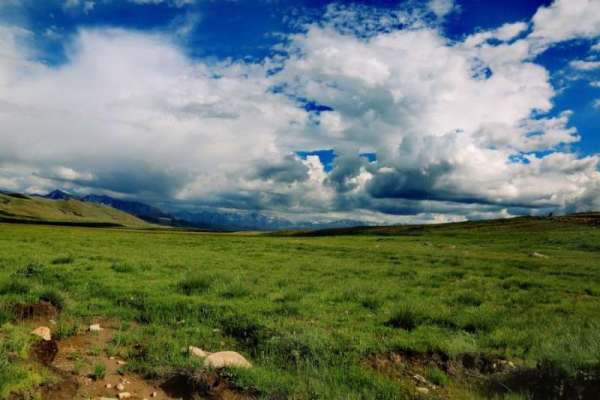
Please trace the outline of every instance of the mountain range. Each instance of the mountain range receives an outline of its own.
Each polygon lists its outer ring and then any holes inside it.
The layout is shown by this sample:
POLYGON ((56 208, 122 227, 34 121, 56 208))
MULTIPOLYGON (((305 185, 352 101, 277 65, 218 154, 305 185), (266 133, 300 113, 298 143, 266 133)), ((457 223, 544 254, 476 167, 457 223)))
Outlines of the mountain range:
POLYGON ((224 231, 253 230, 265 231, 291 229, 316 229, 337 228, 364 225, 362 221, 352 220, 341 220, 329 222, 315 221, 306 221, 294 222, 284 218, 266 215, 256 211, 223 211, 211 209, 201 209, 190 211, 175 211, 171 213, 165 212, 154 206, 137 201, 120 199, 105 195, 90 194, 83 196, 76 196, 57 189, 45 195, 37 195, 44 198, 54 200, 77 200, 85 202, 105 205, 133 215, 145 221, 163 225, 224 231))

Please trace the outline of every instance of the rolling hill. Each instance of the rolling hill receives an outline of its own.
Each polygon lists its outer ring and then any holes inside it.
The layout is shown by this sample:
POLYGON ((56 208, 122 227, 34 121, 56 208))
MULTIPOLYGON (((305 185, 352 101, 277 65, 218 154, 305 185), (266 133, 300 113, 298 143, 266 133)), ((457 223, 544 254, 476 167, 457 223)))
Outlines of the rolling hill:
POLYGON ((32 197, 20 194, 12 194, 0 193, 0 222, 40 223, 70 225, 104 226, 108 227, 112 226, 135 227, 150 227, 148 223, 132 215, 108 206, 72 199, 54 200, 37 197, 32 197))

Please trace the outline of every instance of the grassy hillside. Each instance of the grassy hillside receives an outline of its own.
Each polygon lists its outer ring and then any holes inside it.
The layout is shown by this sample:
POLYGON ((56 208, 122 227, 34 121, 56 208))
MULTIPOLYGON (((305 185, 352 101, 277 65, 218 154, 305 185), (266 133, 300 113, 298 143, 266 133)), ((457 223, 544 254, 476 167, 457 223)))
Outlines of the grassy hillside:
POLYGON ((92 225, 140 227, 150 226, 145 222, 134 216, 107 206, 74 200, 53 200, 36 197, 31 197, 18 194, 10 195, 0 193, 0 221, 8 221, 63 223, 77 225, 92 225))
POLYGON ((24 225, 0 225, 0 397, 19 392, 22 399, 40 392, 45 399, 116 397, 116 391, 104 388, 124 375, 139 398, 148 396, 149 386, 159 391, 159 398, 188 398, 347 399, 528 399, 596 399, 600 387, 600 234, 593 217, 580 219, 524 219, 428 227, 388 228, 383 232, 356 232, 347 236, 285 237, 150 231, 129 231, 24 225), (206 371, 198 360, 181 350, 191 345, 210 351, 237 350, 255 365, 249 370, 206 371), (47 368, 31 360, 31 328, 48 323, 58 340, 58 358, 47 368), (96 321, 108 328, 101 336, 88 333, 85 328, 96 321), (126 360, 118 373, 111 357, 126 360), (48 311, 48 301, 56 307, 55 315, 48 311))

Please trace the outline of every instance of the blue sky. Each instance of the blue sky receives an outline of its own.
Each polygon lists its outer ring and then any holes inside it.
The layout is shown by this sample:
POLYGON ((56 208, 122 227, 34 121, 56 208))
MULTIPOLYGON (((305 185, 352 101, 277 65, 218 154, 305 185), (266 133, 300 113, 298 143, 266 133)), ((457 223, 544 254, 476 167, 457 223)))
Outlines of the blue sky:
MULTIPOLYGON (((380 221, 383 215, 437 218, 435 214, 472 218, 556 209, 575 210, 596 204, 597 155, 600 151, 600 52, 598 48, 598 3, 590 0, 500 1, 468 0, 324 2, 275 0, 233 1, 195 0, 9 0, 0 5, 0 23, 11 35, 2 54, 23 60, 28 71, 16 74, 5 56, 10 91, 1 100, 15 109, 50 109, 53 104, 31 99, 61 91, 70 100, 60 107, 76 117, 64 130, 78 125, 82 130, 70 134, 44 129, 12 110, 13 126, 28 130, 31 142, 66 136, 64 148, 54 157, 15 150, 0 155, 0 185, 30 191, 58 186, 77 191, 103 191, 119 195, 232 208, 254 208, 265 211, 346 217, 358 214, 380 221), (482 174, 498 183, 482 191, 466 182, 475 161, 491 164, 503 159, 509 164, 505 177, 482 174), (421 58, 417 42, 413 50, 405 51, 408 35, 448 62, 446 66, 421 58), (84 156, 76 141, 95 143, 110 152, 104 159, 84 156), (109 158, 126 164, 131 174, 116 184, 109 158), (124 99, 128 115, 104 116, 108 106, 124 99), (557 186, 531 194, 528 185, 545 185, 554 178, 557 186), (144 87, 123 88, 138 76, 146 78, 144 87), (101 91, 97 103, 76 92, 101 91), (145 127, 138 132, 121 131, 123 123, 145 127), (270 173, 288 168, 290 174, 275 174, 284 180, 278 183, 270 173), (460 67, 474 70, 472 78, 461 77, 460 67), (87 127, 82 115, 95 117, 94 126, 87 127), (418 72, 419 62, 430 75, 424 78, 418 72), (156 182, 167 182, 160 191, 151 186, 156 182), (136 141, 151 150, 137 152, 136 141), (122 72, 124 82, 110 89, 122 72), (320 188, 301 187, 317 180, 320 188), (209 182, 219 190, 200 189, 209 182), (570 171, 555 164, 572 163, 570 171), (429 96, 419 97, 419 84, 429 96), (105 82, 104 86, 88 83, 94 80, 105 82), (473 122, 465 117, 474 109, 473 122), (413 74, 423 82, 411 83, 413 74), (463 153, 471 146, 479 151, 463 153)), ((6 148, 21 140, 14 131, 5 130, 6 148)))

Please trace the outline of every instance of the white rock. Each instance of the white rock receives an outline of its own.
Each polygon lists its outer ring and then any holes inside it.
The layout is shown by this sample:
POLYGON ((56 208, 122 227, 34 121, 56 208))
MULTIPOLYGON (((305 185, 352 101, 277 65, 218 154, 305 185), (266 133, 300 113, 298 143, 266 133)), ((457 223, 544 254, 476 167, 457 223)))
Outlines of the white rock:
POLYGON ((51 332, 49 328, 44 326, 40 326, 32 331, 31 334, 35 335, 41 338, 46 341, 51 341, 51 332))
POLYGON ((550 257, 549 256, 536 252, 534 252, 530 254, 532 255, 530 256, 535 257, 542 258, 546 259, 550 257))
POLYGON ((108 389, 111 389, 112 388, 112 384, 108 383, 104 386, 108 389))
POLYGON ((189 346, 188 350, 191 355, 201 358, 204 358, 208 357, 211 353, 206 352, 203 350, 197 347, 193 346, 189 346))
POLYGON ((116 389, 119 391, 124 391, 125 387, 122 383, 118 383, 120 384, 117 384, 116 389))
POLYGON ((157 397, 158 393, 155 391, 153 392, 152 392, 150 396, 153 397, 157 397))
POLYGON ((126 363, 125 361, 119 360, 115 362, 119 365, 125 365, 126 363))
POLYGON ((122 392, 118 394, 118 398, 121 399, 130 398, 131 396, 132 395, 128 392, 122 392))
POLYGON ((428 383, 427 379, 420 375, 416 374, 412 377, 417 381, 425 384, 429 384, 429 381, 428 383))
POLYGON ((424 394, 428 394, 429 393, 429 389, 425 387, 417 387, 416 390, 420 393, 424 394))
POLYGON ((100 325, 101 324, 93 324, 89 326, 89 331, 94 332, 98 332, 103 330, 100 325))
POLYGON ((250 368, 252 365, 240 354, 236 352, 230 351, 222 351, 224 352, 219 352, 208 355, 205 359, 204 364, 205 367, 215 369, 219 369, 229 367, 246 368, 250 368))

